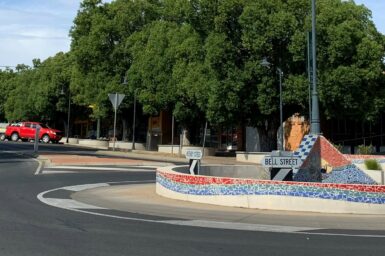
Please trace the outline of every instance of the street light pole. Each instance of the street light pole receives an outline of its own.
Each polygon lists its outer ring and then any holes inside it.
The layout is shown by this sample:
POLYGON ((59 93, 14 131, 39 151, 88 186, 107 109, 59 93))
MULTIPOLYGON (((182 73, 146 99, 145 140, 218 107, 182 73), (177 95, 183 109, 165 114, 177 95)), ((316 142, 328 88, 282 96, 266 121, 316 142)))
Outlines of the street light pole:
POLYGON ((312 104, 311 125, 311 134, 316 134, 316 135, 321 133, 320 128, 319 107, 318 95, 317 88, 316 57, 316 5, 315 1, 317 0, 312 0, 312 74, 312 104))

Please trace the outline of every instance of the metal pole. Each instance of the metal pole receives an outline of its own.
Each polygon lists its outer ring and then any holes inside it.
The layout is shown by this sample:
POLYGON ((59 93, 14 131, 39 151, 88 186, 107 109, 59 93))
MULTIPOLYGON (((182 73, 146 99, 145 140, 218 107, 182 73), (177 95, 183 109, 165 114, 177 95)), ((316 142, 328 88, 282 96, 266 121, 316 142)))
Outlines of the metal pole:
POLYGON ((320 129, 319 108, 318 98, 317 85, 316 61, 316 5, 315 1, 317 0, 312 0, 312 62, 313 66, 312 67, 313 72, 312 82, 313 80, 312 97, 312 106, 311 127, 311 134, 319 134, 321 133, 320 129))
POLYGON ((281 137, 280 142, 281 140, 280 150, 283 151, 284 149, 284 144, 283 120, 283 110, 282 93, 282 77, 283 73, 281 69, 279 68, 278 67, 279 77, 279 85, 280 103, 280 125, 281 129, 280 133, 281 137))
POLYGON ((117 100, 118 96, 116 92, 115 99, 115 108, 114 121, 114 125, 113 140, 113 151, 115 151, 115 147, 116 133, 116 124, 117 108, 117 100))
POLYGON ((136 90, 135 90, 134 94, 134 98, 133 115, 133 126, 132 143, 132 150, 135 150, 135 134, 136 118, 136 90))
POLYGON ((67 135, 66 142, 68 145, 69 141, 69 135, 70 123, 69 125, 70 119, 70 105, 71 103, 70 92, 68 92, 68 99, 69 97, 68 104, 68 108, 67 123, 67 135))
POLYGON ((39 124, 36 128, 35 133, 34 148, 34 153, 38 153, 39 137, 40 131, 40 127, 39 124))
POLYGON ((311 101, 312 103, 311 97, 312 77, 311 72, 311 45, 312 45, 310 41, 311 39, 311 32, 307 33, 307 62, 308 80, 308 93, 309 111, 309 121, 311 121, 311 108, 311 101))
POLYGON ((203 158, 205 151, 204 153, 205 147, 206 137, 207 125, 207 121, 206 121, 204 130, 204 134, 203 137, 204 135, 203 139, 202 152, 202 156, 203 158))
POLYGON ((171 142, 171 153, 173 156, 174 151, 173 153, 174 141, 174 115, 172 115, 172 127, 171 142))
POLYGON ((100 116, 97 120, 97 136, 96 136, 98 140, 100 137, 100 116))

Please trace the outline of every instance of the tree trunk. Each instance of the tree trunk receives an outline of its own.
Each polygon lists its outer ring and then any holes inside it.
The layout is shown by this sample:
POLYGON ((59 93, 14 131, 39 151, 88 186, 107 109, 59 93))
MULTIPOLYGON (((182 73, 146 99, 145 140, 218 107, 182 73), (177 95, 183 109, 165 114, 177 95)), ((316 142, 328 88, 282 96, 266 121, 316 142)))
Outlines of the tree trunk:
POLYGON ((182 136, 183 146, 187 146, 191 145, 189 135, 188 129, 184 128, 182 130, 182 136))
POLYGON ((67 132, 68 126, 66 120, 63 119, 64 130, 64 134, 63 137, 66 137, 68 133, 67 132))
POLYGON ((127 141, 128 139, 127 123, 127 120, 126 119, 122 119, 122 124, 123 130, 122 137, 122 141, 127 141))
POLYGON ((259 136, 260 146, 261 152, 269 152, 273 150, 277 150, 277 129, 275 128, 270 127, 272 128, 267 129, 264 127, 257 127, 258 132, 259 136))

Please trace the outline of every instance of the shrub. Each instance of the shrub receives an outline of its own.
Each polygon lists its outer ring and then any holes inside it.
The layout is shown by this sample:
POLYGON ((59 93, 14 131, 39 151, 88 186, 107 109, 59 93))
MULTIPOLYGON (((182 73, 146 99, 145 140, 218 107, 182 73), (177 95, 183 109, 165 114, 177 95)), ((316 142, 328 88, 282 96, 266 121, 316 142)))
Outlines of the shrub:
POLYGON ((368 170, 382 170, 381 165, 374 159, 366 159, 364 162, 365 165, 368 170))
POLYGON ((364 145, 359 145, 358 148, 357 153, 360 154, 365 155, 369 155, 373 153, 373 146, 371 145, 366 146, 364 145))

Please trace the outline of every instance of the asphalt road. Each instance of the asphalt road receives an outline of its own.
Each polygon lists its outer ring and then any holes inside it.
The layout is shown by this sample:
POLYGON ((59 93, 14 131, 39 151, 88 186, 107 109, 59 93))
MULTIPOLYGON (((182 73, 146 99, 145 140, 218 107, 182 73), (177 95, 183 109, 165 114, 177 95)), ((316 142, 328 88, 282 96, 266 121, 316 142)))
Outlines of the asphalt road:
MULTIPOLYGON (((108 172, 95 171, 42 175, 34 175, 38 164, 35 160, 19 154, 28 152, 33 144, 0 142, 0 255, 111 255, 184 255, 297 255, 385 255, 385 238, 377 237, 336 236, 240 231, 169 225, 158 223, 111 218, 70 211, 46 205, 39 201, 36 196, 43 191, 65 186, 105 182, 154 180, 156 175, 151 172, 108 172)), ((61 145, 41 145, 42 150, 63 152, 84 150, 92 154, 92 150, 76 149, 61 145)))

